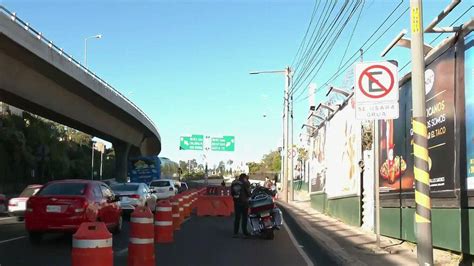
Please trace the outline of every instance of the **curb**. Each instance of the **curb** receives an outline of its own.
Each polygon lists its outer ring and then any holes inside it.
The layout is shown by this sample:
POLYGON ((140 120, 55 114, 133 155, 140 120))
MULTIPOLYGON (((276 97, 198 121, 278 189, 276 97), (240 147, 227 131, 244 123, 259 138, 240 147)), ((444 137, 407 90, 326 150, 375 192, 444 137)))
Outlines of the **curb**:
POLYGON ((333 260, 335 264, 340 265, 366 265, 365 263, 355 258, 345 251, 345 249, 330 236, 321 231, 316 228, 312 227, 310 223, 304 218, 295 213, 294 207, 288 204, 278 201, 277 204, 294 220, 295 224, 311 238, 318 243, 318 248, 322 249, 324 254, 325 254, 333 260))

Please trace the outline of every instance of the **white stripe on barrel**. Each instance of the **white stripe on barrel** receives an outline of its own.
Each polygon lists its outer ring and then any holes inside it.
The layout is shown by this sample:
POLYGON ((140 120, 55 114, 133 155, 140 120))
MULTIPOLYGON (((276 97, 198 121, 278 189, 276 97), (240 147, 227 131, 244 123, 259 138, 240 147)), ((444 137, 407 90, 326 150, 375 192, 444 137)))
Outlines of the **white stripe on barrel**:
POLYGON ((171 221, 155 221, 154 225, 155 224, 157 226, 172 226, 173 224, 173 222, 171 221))
POLYGON ((152 244, 154 243, 154 239, 152 238, 130 238, 130 243, 135 244, 152 244))
POLYGON ((131 223, 133 223, 148 224, 153 223, 153 218, 146 218, 136 217, 132 217, 130 220, 131 223))
POLYGON ((108 239, 95 240, 83 239, 73 239, 73 243, 72 244, 73 248, 103 248, 112 247, 112 238, 108 238, 108 239))
POLYGON ((157 206, 156 211, 164 212, 168 212, 172 211, 172 207, 158 207, 157 206))
POLYGON ((180 216, 179 214, 172 214, 172 217, 177 218, 181 217, 180 216))
POLYGON ((181 207, 179 209, 180 212, 183 212, 185 210, 183 209, 185 208, 181 207))

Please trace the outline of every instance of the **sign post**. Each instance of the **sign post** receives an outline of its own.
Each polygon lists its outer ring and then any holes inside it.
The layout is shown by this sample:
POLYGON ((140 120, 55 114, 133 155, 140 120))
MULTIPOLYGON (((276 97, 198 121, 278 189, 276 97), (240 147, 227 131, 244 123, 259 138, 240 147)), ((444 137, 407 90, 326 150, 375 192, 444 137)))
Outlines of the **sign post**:
POLYGON ((375 218, 376 244, 380 249, 380 214, 379 161, 378 120, 395 119, 399 118, 399 105, 398 68, 394 63, 385 61, 386 62, 362 62, 356 65, 355 72, 355 85, 354 85, 356 105, 356 118, 360 120, 374 120, 373 135, 375 190, 375 218))

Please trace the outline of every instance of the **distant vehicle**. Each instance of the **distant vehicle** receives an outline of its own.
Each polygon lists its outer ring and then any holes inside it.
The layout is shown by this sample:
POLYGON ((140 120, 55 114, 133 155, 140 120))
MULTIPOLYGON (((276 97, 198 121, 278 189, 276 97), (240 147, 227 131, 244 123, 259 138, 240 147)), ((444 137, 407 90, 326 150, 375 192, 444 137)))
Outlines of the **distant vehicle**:
POLYGON ((34 195, 41 189, 42 185, 35 184, 33 185, 28 185, 22 192, 19 196, 15 198, 11 198, 8 203, 8 212, 10 216, 14 216, 18 217, 19 221, 23 219, 26 208, 26 203, 29 198, 34 195))
POLYGON ((160 159, 156 156, 142 156, 138 157, 130 158, 128 164, 128 174, 130 178, 130 182, 135 183, 144 183, 149 184, 153 180, 160 179, 161 173, 161 163, 160 159))
POLYGON ((149 207, 153 212, 156 206, 157 196, 153 193, 154 191, 149 188, 147 184, 141 183, 121 183, 112 185, 111 188, 114 192, 114 193, 120 197, 120 206, 122 210, 123 214, 130 214, 136 207, 141 206, 145 206, 149 207))
POLYGON ((0 213, 6 213, 7 211, 7 203, 6 196, 4 194, 0 194, 0 213))
POLYGON ((150 183, 150 187, 154 190, 156 195, 158 199, 163 199, 168 198, 174 196, 179 193, 179 189, 180 187, 177 181, 170 179, 161 179, 159 180, 155 180, 150 183))
POLYGON ((25 218, 25 226, 31 242, 36 243, 41 240, 43 233, 50 232, 75 232, 82 222, 97 221, 103 221, 112 232, 117 233, 121 231, 122 225, 122 218, 120 206, 118 202, 119 198, 115 196, 109 186, 99 181, 72 179, 70 180, 61 180, 49 182, 40 189, 37 194, 29 198, 26 205, 25 218))

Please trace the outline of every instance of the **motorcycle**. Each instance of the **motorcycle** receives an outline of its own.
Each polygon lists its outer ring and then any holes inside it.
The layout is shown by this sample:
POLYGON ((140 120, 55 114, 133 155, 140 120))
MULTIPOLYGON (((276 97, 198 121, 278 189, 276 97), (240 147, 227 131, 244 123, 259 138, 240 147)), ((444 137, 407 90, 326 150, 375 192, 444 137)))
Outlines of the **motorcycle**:
POLYGON ((279 230, 283 224, 282 217, 282 213, 280 209, 276 206, 274 202, 274 198, 276 194, 276 190, 271 190, 267 188, 257 185, 252 185, 252 191, 251 196, 249 200, 249 211, 248 222, 251 228, 251 234, 255 236, 259 236, 265 239, 272 240, 274 237, 274 230, 279 230))

